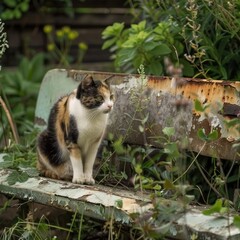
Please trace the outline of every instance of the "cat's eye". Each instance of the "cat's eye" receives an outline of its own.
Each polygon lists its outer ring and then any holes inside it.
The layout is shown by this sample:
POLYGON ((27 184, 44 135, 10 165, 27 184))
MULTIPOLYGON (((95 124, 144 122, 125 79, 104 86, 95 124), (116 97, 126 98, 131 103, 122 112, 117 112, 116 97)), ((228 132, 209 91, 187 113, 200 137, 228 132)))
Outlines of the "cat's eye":
POLYGON ((114 94, 111 94, 110 96, 110 100, 113 100, 114 98, 114 94))
POLYGON ((98 102, 103 102, 104 100, 103 96, 98 96, 97 99, 98 102))

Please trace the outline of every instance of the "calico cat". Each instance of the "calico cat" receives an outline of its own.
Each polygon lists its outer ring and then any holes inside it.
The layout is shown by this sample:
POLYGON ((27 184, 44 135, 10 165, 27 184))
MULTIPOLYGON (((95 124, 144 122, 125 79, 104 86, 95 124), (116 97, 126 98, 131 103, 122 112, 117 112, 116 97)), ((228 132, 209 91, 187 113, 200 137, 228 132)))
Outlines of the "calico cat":
POLYGON ((109 113, 113 107, 113 97, 108 80, 103 81, 97 80, 93 80, 92 76, 87 75, 81 82, 76 90, 71 93, 59 99, 52 108, 49 116, 47 129, 40 134, 37 141, 38 158, 37 167, 41 175, 52 178, 70 180, 74 183, 87 184, 94 184, 95 182, 92 175, 94 163, 99 146, 103 137, 107 122, 109 113))

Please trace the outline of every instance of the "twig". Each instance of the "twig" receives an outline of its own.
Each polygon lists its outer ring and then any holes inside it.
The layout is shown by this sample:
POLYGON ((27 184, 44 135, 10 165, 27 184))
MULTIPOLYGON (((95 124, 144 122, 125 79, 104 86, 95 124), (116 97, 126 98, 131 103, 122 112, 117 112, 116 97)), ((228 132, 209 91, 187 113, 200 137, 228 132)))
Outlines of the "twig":
POLYGON ((178 178, 173 181, 174 184, 176 182, 185 175, 189 170, 197 159, 200 154, 203 150, 206 145, 206 143, 205 141, 200 150, 195 157, 188 167, 184 172, 184 173, 181 174, 178 178))
POLYGON ((197 162, 197 158, 195 162, 200 172, 207 183, 214 192, 220 197, 222 197, 222 196, 218 190, 212 185, 202 170, 202 169, 198 161, 197 162))
POLYGON ((4 110, 6 115, 11 128, 13 133, 14 138, 16 143, 19 144, 20 141, 19 138, 18 132, 14 124, 13 120, 9 111, 4 101, 0 95, 0 105, 2 105, 3 109, 4 110))

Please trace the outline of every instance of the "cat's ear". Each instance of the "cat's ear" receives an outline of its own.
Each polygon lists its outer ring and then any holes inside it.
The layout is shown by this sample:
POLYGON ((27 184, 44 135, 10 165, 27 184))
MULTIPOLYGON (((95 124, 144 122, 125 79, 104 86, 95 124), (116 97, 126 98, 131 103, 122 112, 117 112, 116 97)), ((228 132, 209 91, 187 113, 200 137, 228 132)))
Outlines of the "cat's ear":
POLYGON ((80 99, 81 95, 81 93, 83 90, 95 85, 94 81, 91 75, 86 75, 83 79, 79 85, 77 90, 76 97, 78 99, 80 99))
POLYGON ((91 87, 91 86, 95 86, 95 84, 93 79, 91 75, 86 75, 82 81, 81 83, 82 85, 82 89, 85 89, 91 87))
POLYGON ((109 87, 111 82, 110 79, 115 76, 113 75, 110 76, 103 80, 103 82, 107 84, 109 87))

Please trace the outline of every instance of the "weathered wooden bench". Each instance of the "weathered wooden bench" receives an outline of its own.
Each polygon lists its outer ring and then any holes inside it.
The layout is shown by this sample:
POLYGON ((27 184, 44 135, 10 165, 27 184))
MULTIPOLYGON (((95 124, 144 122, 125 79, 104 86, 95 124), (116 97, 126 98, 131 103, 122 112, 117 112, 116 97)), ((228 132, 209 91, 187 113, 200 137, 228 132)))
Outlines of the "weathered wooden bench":
MULTIPOLYGON (((70 92, 76 87, 86 74, 91 74, 94 79, 103 79, 112 76, 111 81, 117 98, 106 132, 111 132, 115 138, 123 136, 125 142, 132 144, 147 145, 161 148, 156 138, 162 135, 162 128, 171 126, 175 128, 175 139, 181 140, 183 135, 191 139, 186 147, 189 151, 200 152, 205 155, 231 160, 240 160, 240 154, 232 148, 235 139, 239 139, 239 131, 233 127, 228 129, 224 120, 239 117, 239 100, 240 82, 231 82, 185 79, 180 79, 185 83, 175 87, 173 81, 177 80, 172 78, 110 73, 75 70, 54 69, 48 72, 43 79, 39 93, 36 109, 36 127, 43 129, 46 125, 50 109, 56 100, 61 96, 70 92), (219 139, 206 144, 196 136, 198 128, 204 128, 207 132, 213 128, 218 129, 219 139), (210 104, 205 113, 194 111, 194 99, 199 99, 201 104, 210 104), (144 117, 145 120, 141 132, 139 126, 144 117)), ((133 190, 124 190, 117 187, 109 187, 101 185, 88 186, 38 177, 29 178, 26 182, 9 185, 6 180, 11 170, 0 170, 0 193, 10 195, 23 200, 36 202, 64 209, 73 212, 78 211, 84 215, 99 219, 106 220, 111 216, 116 221, 131 225, 132 220, 129 213, 137 212, 142 213, 151 209, 152 203, 148 194, 133 190)), ((195 206, 183 207, 184 211, 172 223, 177 231, 173 231, 168 235, 177 239, 186 239, 186 232, 190 231, 198 235, 199 239, 240 239, 240 230, 233 225, 233 219, 230 215, 222 216, 205 216, 195 206)))

